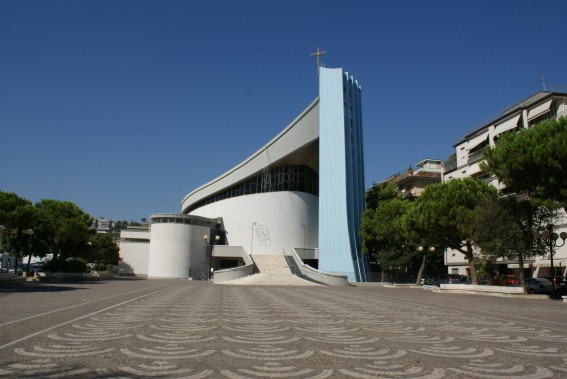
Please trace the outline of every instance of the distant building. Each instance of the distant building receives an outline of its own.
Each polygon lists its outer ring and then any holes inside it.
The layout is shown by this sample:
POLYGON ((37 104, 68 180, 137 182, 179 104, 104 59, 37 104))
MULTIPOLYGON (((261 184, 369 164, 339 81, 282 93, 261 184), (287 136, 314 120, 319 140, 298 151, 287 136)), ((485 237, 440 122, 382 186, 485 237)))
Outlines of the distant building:
POLYGON ((416 169, 415 170, 410 166, 406 172, 397 174, 391 177, 387 180, 397 187, 399 195, 405 198, 420 196, 426 186, 436 183, 440 183, 442 179, 443 165, 441 161, 437 159, 431 159, 427 158, 415 164, 416 169))
POLYGON ((114 227, 115 224, 113 220, 109 219, 101 218, 99 218, 94 220, 93 224, 93 228, 99 232, 106 232, 110 230, 114 227))

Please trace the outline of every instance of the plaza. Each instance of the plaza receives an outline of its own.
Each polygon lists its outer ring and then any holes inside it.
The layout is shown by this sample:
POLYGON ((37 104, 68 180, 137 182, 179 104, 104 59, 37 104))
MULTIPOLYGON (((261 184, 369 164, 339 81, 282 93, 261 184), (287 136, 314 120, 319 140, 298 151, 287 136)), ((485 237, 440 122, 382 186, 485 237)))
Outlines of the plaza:
POLYGON ((567 315, 563 302, 523 298, 511 299, 455 294, 440 294, 418 288, 386 288, 378 286, 339 287, 317 286, 245 286, 215 285, 209 282, 181 280, 138 280, 132 279, 67 283, 31 283, 0 287, 2 310, 0 346, 0 378, 73 377, 261 378, 280 377, 313 378, 528 378, 565 377, 567 373, 567 315))

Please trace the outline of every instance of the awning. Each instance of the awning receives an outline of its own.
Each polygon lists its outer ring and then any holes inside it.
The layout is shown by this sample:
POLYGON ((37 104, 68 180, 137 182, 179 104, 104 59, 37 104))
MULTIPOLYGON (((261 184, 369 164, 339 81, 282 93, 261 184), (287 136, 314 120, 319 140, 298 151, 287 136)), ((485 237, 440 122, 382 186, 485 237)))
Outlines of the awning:
POLYGON ((542 261, 538 261, 540 262, 536 262, 532 265, 534 265, 534 267, 551 267, 551 265, 549 261, 548 262, 542 261))
POLYGON ((495 131, 495 135, 497 135, 509 130, 516 128, 520 117, 520 114, 517 115, 508 120, 496 126, 495 131))
POLYGON ((484 133, 469 140, 468 145, 468 149, 469 151, 473 150, 480 145, 485 143, 489 135, 488 136, 488 131, 484 133))
POLYGON ((528 116, 528 120, 530 120, 540 115, 545 112, 549 111, 551 104, 553 100, 548 100, 548 101, 542 104, 541 104, 534 108, 529 111, 528 116))

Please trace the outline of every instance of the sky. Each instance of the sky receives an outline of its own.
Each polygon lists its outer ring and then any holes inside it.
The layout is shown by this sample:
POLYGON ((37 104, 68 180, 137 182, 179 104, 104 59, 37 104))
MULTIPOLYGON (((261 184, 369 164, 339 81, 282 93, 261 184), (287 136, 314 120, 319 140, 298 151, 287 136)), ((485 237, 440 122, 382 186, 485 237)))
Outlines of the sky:
POLYGON ((367 187, 405 169, 426 157, 444 160, 453 153, 455 141, 488 117, 543 89, 567 92, 567 56, 565 27, 566 0, 453 0, 407 1, 263 0, 154 1, 134 0, 0 0, 0 191, 13 192, 34 202, 46 199, 72 201, 93 217, 138 221, 154 213, 178 213, 183 196, 243 161, 276 135, 318 96, 316 61, 309 55, 319 47, 326 52, 321 61, 327 67, 341 67, 358 80, 362 87, 365 174, 367 187))

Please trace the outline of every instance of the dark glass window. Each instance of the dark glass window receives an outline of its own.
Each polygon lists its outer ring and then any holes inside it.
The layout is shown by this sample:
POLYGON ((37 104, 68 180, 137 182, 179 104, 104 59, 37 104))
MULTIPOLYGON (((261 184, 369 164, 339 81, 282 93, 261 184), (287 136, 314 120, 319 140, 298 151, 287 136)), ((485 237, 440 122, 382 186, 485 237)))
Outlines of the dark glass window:
POLYGON ((264 171, 256 176, 249 179, 243 182, 238 183, 223 191, 212 195, 207 198, 200 201, 189 208, 188 213, 202 206, 218 201, 229 198, 245 195, 265 192, 290 191, 306 192, 318 196, 318 173, 306 165, 288 165, 286 166, 274 167, 264 171))

